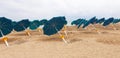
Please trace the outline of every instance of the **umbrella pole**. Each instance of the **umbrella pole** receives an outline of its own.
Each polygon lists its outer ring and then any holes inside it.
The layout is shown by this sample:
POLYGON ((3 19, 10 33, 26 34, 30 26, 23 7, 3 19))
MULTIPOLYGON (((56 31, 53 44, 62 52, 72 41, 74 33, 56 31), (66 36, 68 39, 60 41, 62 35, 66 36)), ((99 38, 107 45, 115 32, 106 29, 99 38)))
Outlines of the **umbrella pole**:
POLYGON ((62 35, 60 36, 63 41, 67 44, 69 43, 65 40, 65 39, 64 35, 62 35))
MULTIPOLYGON (((39 28, 37 28, 38 31, 42 33, 41 29, 39 28)), ((34 23, 35 27, 37 27, 36 24, 35 25, 34 23)))
MULTIPOLYGON (((62 35, 59 31, 58 33, 60 37, 64 42, 64 43, 68 44, 68 43, 65 39, 64 35, 62 35)), ((58 30, 55 26, 56 31, 58 31, 58 30)))
POLYGON ((29 33, 29 29, 28 31, 23 25, 23 29, 24 28, 27 35, 30 36, 31 36, 30 31, 29 33))
POLYGON ((3 40, 7 47, 9 47, 8 40, 7 42, 8 38, 7 37, 3 37, 3 40))
POLYGON ((29 31, 29 30, 25 30, 25 31, 28 36, 32 36, 31 35, 29 31))
POLYGON ((38 28, 38 31, 41 32, 40 28, 38 28))
POLYGON ((68 38, 68 35, 66 30, 66 26, 64 26, 64 32, 67 38, 68 38))
POLYGON ((39 28, 36 29, 40 32, 41 32, 42 35, 42 30, 39 28))
POLYGON ((59 31, 58 33, 60 37, 64 42, 64 43, 68 44, 68 43, 65 39, 64 35, 62 35, 59 31))

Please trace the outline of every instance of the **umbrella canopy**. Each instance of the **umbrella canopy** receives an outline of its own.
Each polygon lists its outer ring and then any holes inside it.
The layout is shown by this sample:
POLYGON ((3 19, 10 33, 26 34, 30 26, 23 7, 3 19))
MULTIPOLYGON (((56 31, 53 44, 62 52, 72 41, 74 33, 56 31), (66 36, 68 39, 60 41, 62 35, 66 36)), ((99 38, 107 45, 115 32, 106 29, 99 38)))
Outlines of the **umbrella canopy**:
POLYGON ((91 24, 95 24, 97 21, 96 17, 94 17, 92 18, 84 24, 82 28, 84 28, 91 24))
POLYGON ((103 23, 103 26, 106 26, 113 22, 114 18, 112 18, 114 17, 110 18, 103 23))
POLYGON ((16 23, 15 27, 14 25, 14 30, 18 32, 21 31, 25 30, 28 26, 29 28, 30 23, 28 19, 24 19, 16 23))
POLYGON ((0 37, 4 37, 3 36, 8 34, 11 33, 11 32, 13 29, 12 21, 11 20, 4 17, 0 17, 0 37))
POLYGON ((65 23, 63 24, 67 25, 67 21, 65 20, 64 19, 65 23))
POLYGON ((90 23, 90 21, 86 21, 88 22, 85 22, 83 26, 82 27, 82 28, 86 28, 90 23))
POLYGON ((74 25, 76 21, 72 21, 71 24, 72 25, 74 25))
POLYGON ((97 22, 97 18, 95 17, 92 18, 88 21, 92 24, 95 24, 97 22))
POLYGON ((72 20, 71 25, 78 25, 82 20, 83 19, 78 19, 73 21, 72 20))
POLYGON ((61 19, 63 22, 65 26, 67 23, 66 19, 67 18, 63 17, 61 19))
POLYGON ((14 26, 18 23, 15 21, 13 21, 12 24, 14 26))
POLYGON ((49 21, 46 19, 42 19, 44 20, 40 20, 40 25, 43 25, 47 23, 49 21))
POLYGON ((114 19, 112 23, 115 24, 120 22, 120 19, 114 19))
MULTIPOLYGON (((12 23, 13 27, 18 23, 16 21, 12 21, 12 23)), ((14 28, 13 28, 13 32, 15 32, 14 28)))
POLYGON ((100 24, 104 22, 105 20, 105 18, 103 18, 99 19, 96 23, 99 23, 100 24))
POLYGON ((59 17, 54 17, 47 22, 44 26, 43 28, 44 34, 49 35, 49 36, 55 34, 63 28, 66 23, 66 19, 63 15, 63 17, 61 16, 59 17))
POLYGON ((79 21, 78 28, 83 25, 85 25, 83 24, 87 22, 87 20, 83 19, 82 20, 80 23, 79 21))
POLYGON ((30 23, 29 29, 30 28, 32 30, 33 30, 37 29, 40 25, 40 24, 39 20, 35 20, 31 22, 30 23))

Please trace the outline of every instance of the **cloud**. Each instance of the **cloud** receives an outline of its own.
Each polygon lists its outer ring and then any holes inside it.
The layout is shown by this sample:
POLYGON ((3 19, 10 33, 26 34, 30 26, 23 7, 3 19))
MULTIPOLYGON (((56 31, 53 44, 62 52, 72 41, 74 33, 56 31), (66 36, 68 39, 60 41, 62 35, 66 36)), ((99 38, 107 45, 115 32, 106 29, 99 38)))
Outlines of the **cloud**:
POLYGON ((119 0, 1 0, 0 5, 0 16, 4 16, 10 18, 14 20, 20 20, 24 18, 28 18, 32 20, 37 19, 42 19, 44 18, 49 19, 53 17, 54 16, 66 16, 68 20, 71 20, 79 18, 88 18, 86 19, 93 17, 93 16, 97 16, 98 18, 103 17, 120 17, 120 12, 119 14, 120 7, 119 7, 120 5, 119 0))

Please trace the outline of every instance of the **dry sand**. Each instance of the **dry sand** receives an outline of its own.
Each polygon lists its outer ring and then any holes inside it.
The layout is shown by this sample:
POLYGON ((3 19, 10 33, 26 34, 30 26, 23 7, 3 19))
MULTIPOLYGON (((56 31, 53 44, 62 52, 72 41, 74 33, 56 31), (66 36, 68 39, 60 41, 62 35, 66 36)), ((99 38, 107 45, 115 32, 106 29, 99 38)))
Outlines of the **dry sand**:
MULTIPOLYGON (((7 35, 9 44, 11 46, 7 47, 5 46, 4 41, 3 43, 1 39, 0 42, 0 58, 120 58, 120 27, 119 27, 120 25, 114 25, 119 29, 117 30, 113 30, 112 26, 108 26, 107 28, 103 28, 103 27, 99 25, 95 25, 97 28, 101 33, 102 34, 98 34, 95 30, 81 29, 82 28, 78 29, 77 30, 75 26, 71 26, 67 27, 68 34, 68 38, 67 41, 69 41, 69 44, 66 44, 60 39, 58 34, 57 34, 50 36, 43 35, 42 33, 35 31, 31 31, 31 36, 26 36, 25 32, 12 32, 11 34, 7 35)), ((93 27, 91 26, 87 27, 90 29, 93 29, 93 27)), ((61 32, 64 34, 62 31, 61 32)))

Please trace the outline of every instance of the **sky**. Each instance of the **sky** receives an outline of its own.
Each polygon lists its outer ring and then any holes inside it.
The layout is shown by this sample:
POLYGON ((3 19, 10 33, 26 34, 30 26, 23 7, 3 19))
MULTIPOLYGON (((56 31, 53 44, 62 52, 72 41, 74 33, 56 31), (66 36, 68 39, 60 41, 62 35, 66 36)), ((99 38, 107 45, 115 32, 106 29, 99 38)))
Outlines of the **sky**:
POLYGON ((93 17, 94 16, 96 16, 98 18, 106 17, 107 18, 111 17, 120 18, 120 0, 0 0, 0 16, 3 17, 3 16, 11 19, 17 21, 19 21, 23 19, 28 19, 32 20, 39 19, 39 20, 44 19, 51 19, 52 17, 61 16, 65 16, 68 21, 76 20, 76 19, 80 18, 84 18, 89 19, 93 17))

